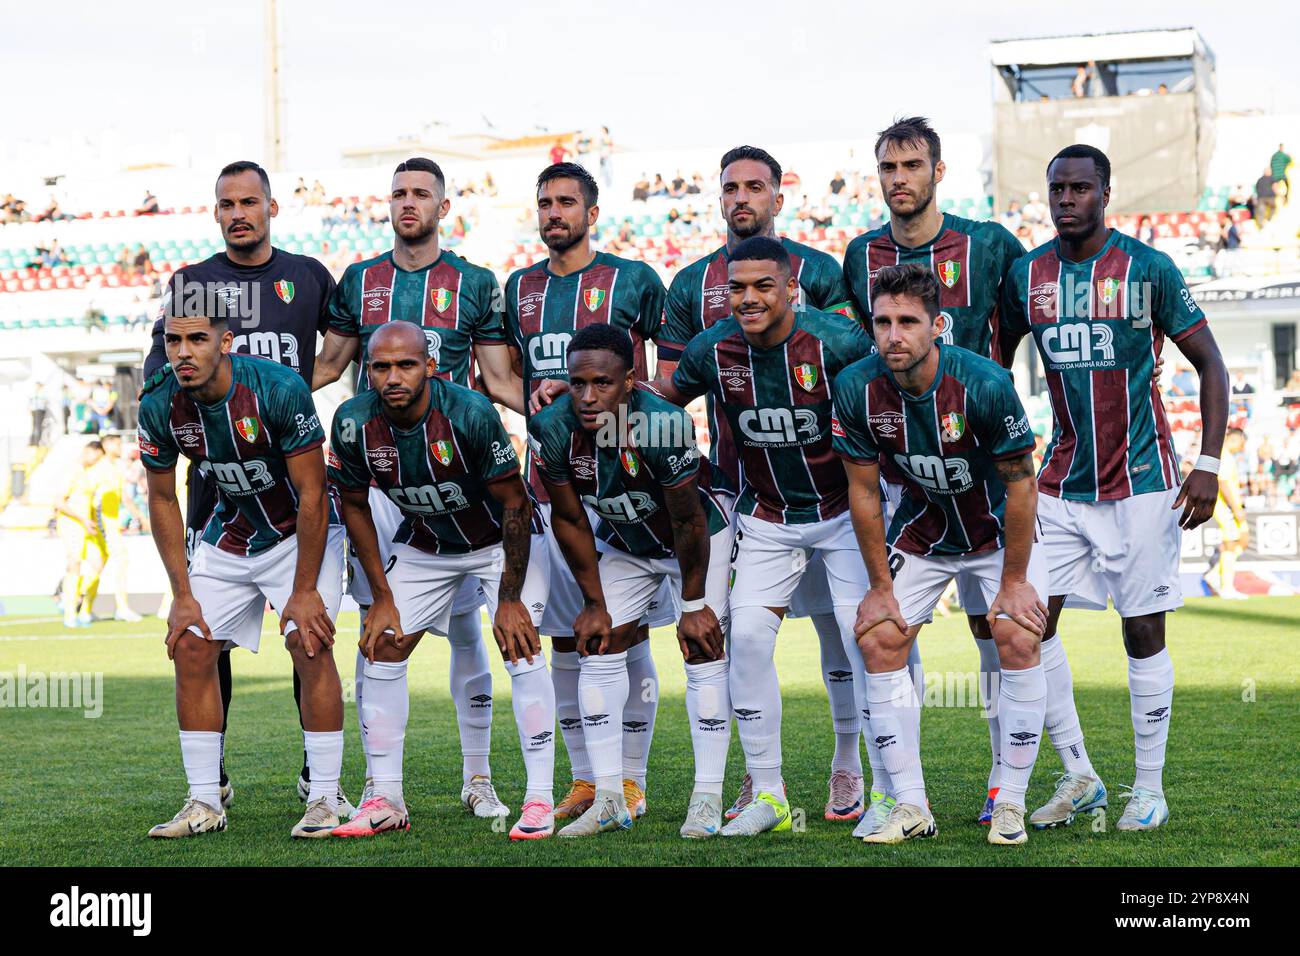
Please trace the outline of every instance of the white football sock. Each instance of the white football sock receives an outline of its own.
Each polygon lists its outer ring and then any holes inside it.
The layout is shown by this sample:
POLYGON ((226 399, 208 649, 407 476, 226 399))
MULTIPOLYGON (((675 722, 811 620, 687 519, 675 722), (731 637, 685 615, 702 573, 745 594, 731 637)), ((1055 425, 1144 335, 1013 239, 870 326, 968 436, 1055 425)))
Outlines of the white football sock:
POLYGON ((201 801, 217 811, 221 812, 220 788, 219 784, 220 768, 221 732, 214 732, 180 730, 179 735, 182 759, 189 789, 189 798, 201 801))
POLYGON ((783 797, 781 735, 782 702, 774 657, 776 638, 781 619, 764 606, 733 608, 731 627, 732 641, 729 680, 731 702, 755 795, 766 791, 783 797))
POLYGON ((544 655, 539 653, 530 665, 525 658, 514 664, 506 661, 505 668, 510 677, 513 708, 527 777, 525 801, 538 800, 553 805, 555 707, 554 691, 544 655))
POLYGON ((408 662, 366 662, 364 676, 367 685, 362 710, 362 721, 367 726, 370 772, 374 793, 402 803, 403 758, 404 740, 409 713, 408 662))
POLYGON ((1040 664, 1027 668, 1014 670, 1003 667, 1001 671, 998 708, 1002 733, 1002 766, 995 806, 1010 804, 1024 809, 1027 788, 1042 736, 1046 706, 1046 684, 1043 668, 1040 664))
POLYGON ((728 663, 726 659, 698 664, 685 664, 686 682, 685 697, 694 754, 695 778, 693 791, 721 796, 730 739, 731 708, 728 684, 728 663))
POLYGON ((1135 787, 1144 787, 1163 793, 1162 774, 1168 737, 1174 682, 1174 668, 1166 647, 1156 654, 1144 659, 1128 658, 1128 675, 1132 719, 1135 735, 1136 774, 1135 787))
POLYGON ((861 775, 862 771, 859 741, 862 733, 862 724, 856 700, 852 668, 848 658, 839 623, 834 613, 812 614, 812 620, 819 639, 822 677, 829 701, 835 738, 835 750, 831 767, 832 771, 845 770, 861 775))
POLYGON ((916 730, 918 723, 914 715, 919 708, 909 669, 905 666, 896 671, 866 674, 866 680, 872 744, 877 748, 890 776, 894 795, 900 803, 907 803, 926 809, 927 803, 916 730))
MULTIPOLYGON (((365 779, 368 783, 372 778, 372 770, 368 747, 366 723, 363 712, 365 656, 359 649, 356 655, 354 674, 354 694, 360 739, 366 766, 365 779)), ((362 612, 363 624, 365 608, 362 612)))
POLYGON ((448 637, 451 654, 450 673, 450 689, 456 709, 461 744, 463 783, 467 783, 475 774, 490 777, 491 722, 493 709, 492 682, 489 659, 482 631, 480 609, 452 615, 448 628, 448 637))
POLYGON ((304 743, 311 778, 308 804, 323 798, 332 809, 336 811, 345 733, 341 730, 329 732, 317 732, 303 731, 304 743))
POLYGON ((1000 673, 1000 661, 995 641, 991 639, 983 639, 975 638, 975 643, 980 657, 980 672, 978 686, 979 700, 987 721, 992 757, 987 787, 990 791, 998 787, 1001 762, 1001 734, 997 709, 998 705, 1000 673))
POLYGON ((652 744, 659 692, 657 672, 650 648, 650 640, 629 648, 626 653, 629 690, 623 713, 623 778, 634 780, 644 791, 649 753, 652 744))
POLYGON ((878 749, 874 744, 870 726, 870 708, 867 698, 867 678, 864 658, 857 644, 853 629, 856 617, 856 607, 842 606, 836 608, 836 616, 839 623, 843 650, 853 675, 853 686, 857 712, 861 715, 861 725, 871 772, 871 779, 867 797, 873 791, 889 796, 892 792, 892 783, 878 749))
POLYGON ((1072 674, 1059 632, 1055 636, 1042 642, 1040 656, 1047 687, 1047 702, 1045 728, 1066 770, 1094 778, 1096 774, 1088 756, 1073 694, 1072 674))
POLYGON ((551 658, 551 674, 554 690, 557 716, 571 766, 572 780, 592 781, 591 765, 587 752, 579 703, 578 689, 581 657, 577 652, 561 652, 553 650, 551 658))
POLYGON ((578 694, 587 751, 596 789, 622 792, 622 717, 628 689, 626 652, 616 654, 592 655, 581 659, 578 694))

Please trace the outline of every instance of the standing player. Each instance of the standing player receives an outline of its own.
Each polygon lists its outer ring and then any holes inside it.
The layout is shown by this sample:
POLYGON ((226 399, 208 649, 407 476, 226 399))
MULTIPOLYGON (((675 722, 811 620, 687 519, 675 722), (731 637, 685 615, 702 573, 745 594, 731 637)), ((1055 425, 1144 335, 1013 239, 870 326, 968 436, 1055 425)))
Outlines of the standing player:
POLYGON ((940 285, 927 265, 882 266, 873 281, 871 313, 877 353, 847 368, 834 382, 834 444, 849 476, 852 521, 872 585, 857 614, 856 633, 866 667, 865 680, 871 738, 890 774, 896 802, 886 822, 862 837, 868 843, 896 843, 937 833, 925 792, 920 757, 919 704, 906 663, 908 651, 948 584, 961 572, 980 583, 1001 665, 999 696, 1004 766, 987 839, 996 845, 1025 843, 1024 800, 1043 727, 1046 689, 1038 649, 1046 614, 1047 572, 1042 550, 1034 547, 1035 486, 1032 460, 1033 438, 1009 374, 995 363, 958 346, 939 344, 940 285), (880 502, 879 462, 888 458, 904 480, 904 492, 886 532, 880 502))
POLYGON ((1225 599, 1246 599, 1247 595, 1235 588, 1235 563, 1249 543, 1249 528, 1241 495, 1241 486, 1236 457, 1245 447, 1245 436, 1242 429, 1234 427, 1226 431, 1221 469, 1218 478, 1218 494, 1214 510, 1214 518, 1220 529, 1221 540, 1218 560, 1205 577, 1208 582, 1213 574, 1217 579, 1212 585, 1213 592, 1225 599))
MULTIPOLYGON (((592 324, 607 324, 626 331, 633 341, 635 376, 640 380, 647 378, 644 342, 657 336, 662 318, 665 289, 650 265, 592 250, 589 235, 599 216, 597 184, 588 171, 576 163, 558 163, 544 169, 537 180, 538 230, 548 249, 548 258, 513 273, 505 284, 506 332, 518 355, 525 385, 531 393, 547 380, 561 382, 567 379, 567 345, 578 330, 592 324)), ((583 608, 583 599, 552 532, 548 537, 551 554, 551 586, 546 616, 539 629, 553 639, 553 667, 558 717, 571 763, 573 782, 570 791, 556 808, 556 819, 571 819, 585 812, 594 797, 592 770, 587 755, 578 698, 579 658, 574 640, 574 622, 583 608)), ((641 627, 627 654, 629 686, 623 729, 625 795, 636 817, 645 812, 645 775, 657 708, 658 682, 650 647, 648 627, 641 627)), ((530 486, 549 525, 550 502, 537 469, 528 464, 530 486)), ((673 622, 671 611, 660 599, 658 613, 645 622, 652 627, 673 622)))
POLYGON ((695 782, 681 836, 704 839, 718 832, 722 816, 721 795, 730 734, 728 676, 724 639, 731 544, 730 496, 714 493, 708 462, 701 468, 690 414, 647 391, 635 388, 633 341, 623 330, 607 325, 588 325, 576 332, 566 348, 570 395, 536 414, 529 423, 542 480, 550 498, 552 529, 586 602, 573 627, 582 653, 579 687, 584 732, 596 790, 591 807, 559 833, 565 837, 584 836, 633 825, 622 787, 622 736, 619 730, 629 691, 627 650, 637 638, 638 623, 666 580, 679 611, 678 632, 686 669, 686 700, 695 757, 695 782), (594 538, 585 508, 600 518, 594 538))
POLYGON ((131 516, 140 517, 138 510, 128 497, 123 494, 123 485, 125 476, 121 437, 118 433, 108 433, 100 437, 105 456, 100 466, 103 470, 102 526, 109 561, 114 571, 113 581, 115 598, 115 620, 138 622, 142 617, 130 608, 126 587, 128 567, 128 550, 122 534, 121 513, 124 508, 131 516))
POLYGON ((1066 769, 1051 800, 1030 817, 1036 828, 1070 823, 1078 812, 1106 805, 1107 794, 1088 758, 1073 699, 1072 680, 1056 625, 1063 603, 1104 610, 1109 597, 1122 619, 1138 770, 1130 801, 1116 826, 1121 830, 1152 829, 1169 818, 1161 781, 1175 678, 1165 639, 1165 613, 1183 605, 1179 582, 1180 528, 1195 528, 1212 514, 1218 487, 1217 475, 1227 418, 1228 382, 1223 360, 1205 317, 1169 256, 1105 226, 1105 210, 1110 194, 1110 161, 1099 149, 1073 144, 1057 153, 1046 170, 1051 213, 1058 235, 1017 262, 1006 282, 1003 355, 1010 356, 1021 337, 1031 332, 1042 356, 1055 426, 1039 476, 1039 534, 1051 568, 1050 614, 1041 651, 1048 689, 1046 727, 1066 769), (1167 335, 1199 372, 1202 419, 1201 457, 1180 489, 1178 462, 1153 370, 1167 335))
POLYGON ((495 634, 511 679, 513 704, 528 780, 521 818, 510 833, 513 840, 549 837, 553 829, 554 695, 534 625, 542 612, 525 606, 545 594, 546 552, 530 550, 531 504, 519 470, 519 461, 497 411, 483 395, 441 379, 423 333, 411 322, 386 323, 369 338, 366 374, 372 387, 341 405, 332 426, 330 479, 341 492, 349 533, 373 593, 362 634, 365 688, 358 715, 366 731, 371 780, 356 817, 336 831, 337 836, 367 836, 392 829, 410 829, 402 789, 402 755, 408 711, 407 660, 428 627, 447 628, 455 596, 469 575, 483 582, 495 634), (375 486, 401 510, 403 518, 385 559, 371 512, 369 490, 375 486))
POLYGON ((70 628, 90 626, 93 620, 91 611, 97 593, 100 576, 107 559, 108 547, 103 530, 100 511, 102 466, 104 450, 100 440, 92 440, 82 447, 80 469, 73 477, 64 496, 55 509, 59 536, 64 546, 66 566, 61 590, 64 612, 64 626, 70 628))
POLYGON ((223 317, 216 315, 168 316, 164 335, 173 378, 144 397, 139 410, 139 445, 148 476, 150 525, 174 595, 166 639, 168 657, 175 662, 177 707, 182 755, 190 790, 186 803, 171 821, 152 827, 150 837, 182 837, 226 828, 219 783, 223 711, 216 662, 227 643, 258 651, 264 606, 269 601, 281 618, 281 629, 302 684, 301 721, 311 780, 306 812, 292 832, 293 837, 326 837, 339 822, 337 800, 343 745, 341 687, 332 652, 335 618, 340 601, 343 552, 342 527, 331 527, 331 508, 325 486, 324 437, 307 385, 290 368, 259 358, 230 354, 234 337, 223 317), (174 465, 182 452, 217 485, 218 503, 187 568, 184 532, 176 496, 174 465))
MULTIPOLYGON (((403 320, 421 328, 440 378, 465 387, 473 384, 472 362, 476 362, 483 385, 492 400, 522 412, 524 386, 512 369, 501 320, 500 289, 494 273, 439 247, 439 224, 451 210, 442 169, 430 159, 413 158, 397 165, 391 184, 390 215, 394 236, 393 250, 348 267, 329 305, 329 323, 315 373, 314 388, 337 380, 352 360, 359 358, 358 393, 371 387, 367 375, 370 338, 389 321, 403 320)), ((506 816, 510 812, 493 791, 489 758, 492 708, 492 681, 480 624, 481 593, 473 575, 464 578, 446 629, 452 654, 451 691, 456 710, 463 758, 461 802, 478 817, 506 816)), ((371 509, 385 561, 402 516, 400 510, 376 488, 371 493, 371 509)), ((351 556, 351 592, 366 615, 372 592, 358 558, 351 556)), ((364 702, 364 658, 359 652, 354 666, 358 715, 364 702)), ((369 755, 364 721, 361 740, 369 755)))
POLYGON ((859 326, 845 317, 796 307, 799 292, 786 249, 774 239, 757 235, 738 244, 730 253, 728 288, 734 316, 697 335, 685 349, 671 378, 657 380, 655 386, 671 401, 682 406, 700 395, 712 393, 737 440, 743 482, 739 500, 731 605, 730 694, 755 796, 721 832, 723 836, 750 836, 770 830, 790 830, 790 812, 781 775, 781 697, 774 660, 776 636, 791 597, 804 574, 810 552, 822 558, 845 651, 852 647, 854 612, 868 584, 848 516, 847 479, 831 448, 831 380, 846 366, 870 353, 872 345, 859 326))
MULTIPOLYGON (((741 241, 757 235, 777 239, 787 252, 798 289, 798 306, 854 316, 840 266, 830 255, 776 234, 775 219, 784 205, 781 166, 767 151, 753 146, 738 146, 723 154, 720 165, 721 211, 727 226, 727 244, 677 273, 669 289, 658 353, 658 378, 670 378, 685 347, 696 336, 732 315, 728 281, 729 255, 741 241)), ((860 749, 861 723, 855 702, 849 662, 846 656, 820 559, 815 557, 790 602, 789 617, 811 616, 819 638, 823 679, 829 699, 836 742, 825 815, 827 819, 855 819, 862 813, 864 792, 860 749)), ((710 393, 706 398, 711 459, 734 488, 741 487, 740 460, 733 435, 710 393)), ((747 773, 735 803, 726 813, 732 819, 752 800, 752 779, 747 773)))
MULTIPOLYGON (((845 277, 857 314, 870 329, 873 283, 880 268, 906 263, 920 263, 931 269, 940 284, 941 343, 956 345, 1000 362, 998 343, 999 308, 1002 285, 1013 263, 1025 253, 1022 244, 1000 223, 973 221, 939 211, 935 190, 946 174, 939 137, 924 117, 908 117, 897 121, 879 134, 874 149, 881 188, 890 213, 890 222, 851 241, 845 252, 845 277)), ((958 593, 980 656, 980 694, 997 685, 998 655, 987 621, 983 593, 976 578, 957 575, 958 593)), ((988 824, 997 792, 1001 736, 993 700, 983 699, 993 757, 980 824, 988 824)), ((879 465, 885 482, 886 508, 896 505, 902 490, 902 478, 889 459, 879 465)), ((923 694, 924 680, 917 655, 911 663, 917 691, 923 694)))
MULTIPOLYGON (((326 330, 327 304, 336 284, 327 269, 314 258, 288 253, 271 245, 270 220, 279 213, 266 171, 256 163, 239 160, 224 167, 217 178, 214 216, 222 232, 225 249, 204 261, 177 270, 164 292, 160 317, 154 325, 152 347, 144 362, 145 392, 171 381, 171 368, 167 368, 163 326, 168 317, 210 314, 224 315, 233 332, 232 352, 267 357, 293 370, 310 385, 315 370, 317 333, 326 330)), ((216 486, 192 465, 187 472, 186 539, 188 553, 192 554, 217 504, 216 486)), ((224 765, 225 732, 233 689, 228 651, 218 661, 223 715, 221 785, 223 805, 230 805, 234 795, 224 765)), ((309 786, 306 753, 298 783, 299 796, 305 800, 309 786)), ((197 446, 198 438, 187 433, 180 436, 183 451, 197 446)), ((301 715, 301 682, 294 670, 294 695, 301 715)), ((352 808, 340 792, 340 805, 346 813, 352 808)))

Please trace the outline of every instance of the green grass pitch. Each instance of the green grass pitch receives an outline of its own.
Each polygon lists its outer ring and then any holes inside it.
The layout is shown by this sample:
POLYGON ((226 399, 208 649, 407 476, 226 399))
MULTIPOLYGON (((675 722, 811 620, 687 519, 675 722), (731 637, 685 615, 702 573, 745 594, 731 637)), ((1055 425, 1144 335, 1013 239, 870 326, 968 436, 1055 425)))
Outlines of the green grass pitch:
MULTIPOLYGON (((1294 783, 1296 741, 1300 738, 1300 600, 1262 597, 1238 604, 1198 598, 1168 620, 1177 680, 1165 782, 1171 822, 1153 834, 1115 832, 1119 786, 1132 783, 1133 748, 1119 619, 1112 613, 1067 612, 1062 623, 1090 756, 1113 794, 1109 817, 1032 835, 1024 848, 991 847, 974 819, 983 800, 989 755, 987 731, 976 706, 926 708, 921 735, 928 788, 939 831, 937 838, 894 847, 869 847, 850 838, 851 824, 822 820, 833 737, 819 670, 816 638, 807 619, 782 628, 777 655, 784 693, 784 770, 792 806, 803 810, 801 832, 698 843, 677 837, 692 782, 692 758, 683 700, 684 679, 675 639, 668 629, 655 632, 653 646, 662 688, 649 776, 649 813, 631 831, 578 840, 517 843, 461 810, 458 738, 447 683, 446 641, 428 636, 412 658, 411 719, 406 740, 406 791, 414 828, 368 840, 292 841, 288 833, 302 811, 293 789, 301 756, 301 739, 291 695, 290 663, 268 614, 262 653, 237 652, 227 763, 237 791, 227 832, 178 841, 150 841, 144 833, 176 812, 185 793, 174 714, 172 673, 161 642, 161 622, 101 623, 87 631, 65 631, 54 618, 0 617, 0 672, 103 672, 103 714, 94 720, 73 709, 0 708, 0 862, 9 865, 755 865, 1295 865, 1298 859, 1294 783)), ((504 671, 495 663, 494 779, 500 795, 518 813, 523 774, 504 671)), ((927 627, 920 639, 929 679, 978 671, 977 657, 961 615, 927 627)), ((356 797, 363 773, 354 706, 347 704, 344 788, 356 797)), ((1030 809, 1048 796, 1059 760, 1045 742, 1031 785, 1030 809)), ((725 799, 732 799, 743 772, 739 738, 733 733, 725 799)), ((339 644, 345 687, 353 673, 352 639, 339 644)), ((557 744, 557 798, 568 783, 567 757, 557 744)), ((339 620, 341 636, 355 634, 358 619, 352 613, 339 620)))

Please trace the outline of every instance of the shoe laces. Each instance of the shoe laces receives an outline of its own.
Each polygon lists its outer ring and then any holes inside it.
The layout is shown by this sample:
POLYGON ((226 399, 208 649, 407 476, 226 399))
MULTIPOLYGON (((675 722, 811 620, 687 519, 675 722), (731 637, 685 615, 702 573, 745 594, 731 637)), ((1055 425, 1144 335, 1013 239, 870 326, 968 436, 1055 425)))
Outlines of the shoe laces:
POLYGON ((544 824, 546 816, 553 812, 553 807, 549 804, 542 801, 533 800, 525 802, 521 810, 520 823, 527 826, 539 826, 544 824))
POLYGON ((687 825, 692 824, 713 826, 715 824, 716 808, 712 806, 710 800, 705 796, 690 803, 688 810, 687 825))
POLYGON ((322 823, 337 814, 329 805, 328 798, 319 798, 308 806, 303 819, 303 823, 314 824, 322 823))
POLYGON ((1119 799, 1132 801, 1124 812, 1132 812, 1140 816, 1153 807, 1161 795, 1146 787, 1133 787, 1120 785, 1121 791, 1128 791, 1119 793, 1119 799))
POLYGON ((186 802, 178 813, 177 813, 171 822, 179 822, 188 818, 201 815, 206 805, 201 801, 195 798, 187 798, 186 802))
POLYGON ((861 780, 861 776, 845 769, 839 769, 833 771, 829 781, 832 802, 841 805, 847 803, 857 793, 861 780))
POLYGON ((475 777, 465 786, 470 794, 484 800, 494 802, 499 802, 491 782, 490 778, 481 777, 475 777))

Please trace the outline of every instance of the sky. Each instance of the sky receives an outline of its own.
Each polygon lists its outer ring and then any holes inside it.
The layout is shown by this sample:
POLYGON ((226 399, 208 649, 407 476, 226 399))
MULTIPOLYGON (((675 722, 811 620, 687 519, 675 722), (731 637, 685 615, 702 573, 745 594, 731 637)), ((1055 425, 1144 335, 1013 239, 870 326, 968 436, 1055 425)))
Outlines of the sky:
MULTIPOLYGON (((846 139, 881 129, 895 114, 922 113, 944 132, 989 132, 992 98, 987 44, 994 39, 1184 26, 1197 27, 1217 57, 1219 109, 1300 113, 1300 91, 1292 67, 1300 17, 1271 2, 1136 4, 1129 0, 1092 0, 1088 4, 1019 0, 981 5, 934 0, 927 4, 764 0, 742 3, 677 0, 567 3, 316 0, 280 0, 283 85, 290 168, 336 167, 345 147, 393 141, 435 119, 459 128, 480 128, 483 117, 509 134, 609 125, 617 142, 640 149, 737 141, 780 142, 846 139)), ((0 44, 0 84, 10 157, 22 144, 113 139, 135 157, 154 149, 161 155, 186 142, 192 162, 204 164, 239 151, 261 158, 264 0, 235 0, 203 5, 147 0, 126 4, 67 0, 58 4, 22 4, 6 9, 0 44)))

